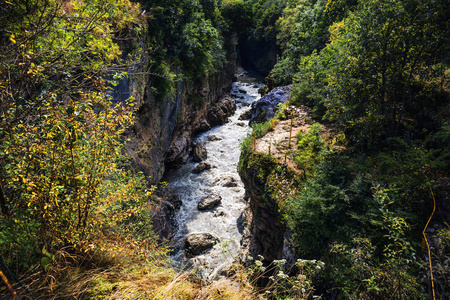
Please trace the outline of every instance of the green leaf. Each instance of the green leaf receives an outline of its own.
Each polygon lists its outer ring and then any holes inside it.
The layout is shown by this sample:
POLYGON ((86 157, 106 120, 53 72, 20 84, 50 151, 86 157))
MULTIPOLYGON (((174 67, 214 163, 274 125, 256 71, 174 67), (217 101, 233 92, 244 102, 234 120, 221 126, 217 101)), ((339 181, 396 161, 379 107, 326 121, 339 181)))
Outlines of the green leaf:
POLYGON ((46 256, 45 256, 41 258, 41 263, 40 261, 41 266, 46 270, 44 271, 48 271, 52 262, 52 260, 46 256))

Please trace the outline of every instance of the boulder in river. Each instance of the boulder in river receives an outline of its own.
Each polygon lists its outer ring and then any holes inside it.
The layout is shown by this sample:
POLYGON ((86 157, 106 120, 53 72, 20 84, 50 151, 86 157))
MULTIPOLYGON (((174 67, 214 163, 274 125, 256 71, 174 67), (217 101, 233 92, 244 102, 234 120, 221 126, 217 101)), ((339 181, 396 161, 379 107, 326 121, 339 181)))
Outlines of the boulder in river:
POLYGON ((209 137, 208 135, 208 140, 211 141, 216 141, 223 140, 215 135, 210 135, 209 137))
POLYGON ((202 253, 202 252, 211 248, 217 243, 219 242, 219 239, 211 234, 207 233, 192 233, 187 236, 184 247, 187 253, 191 255, 198 255, 202 253))
POLYGON ((224 217, 228 215, 223 209, 220 208, 216 210, 213 214, 214 217, 224 217))
POLYGON ((229 176, 231 177, 227 177, 222 183, 222 186, 225 187, 236 187, 238 184, 237 180, 233 177, 229 176))
POLYGON ((197 174, 202 172, 202 171, 211 169, 211 165, 210 164, 205 162, 203 162, 199 163, 193 170, 192 173, 196 173, 197 174))
POLYGON ((195 145, 193 151, 193 159, 195 162, 199 162, 203 161, 207 159, 207 152, 206 148, 205 143, 199 143, 195 145))
POLYGON ((219 182, 222 187, 236 187, 238 186, 238 182, 233 176, 229 175, 223 175, 225 176, 221 176, 214 181, 215 184, 219 182))
POLYGON ((201 199, 201 200, 198 204, 198 209, 201 210, 211 209, 212 208, 221 202, 222 198, 220 195, 213 193, 201 199))

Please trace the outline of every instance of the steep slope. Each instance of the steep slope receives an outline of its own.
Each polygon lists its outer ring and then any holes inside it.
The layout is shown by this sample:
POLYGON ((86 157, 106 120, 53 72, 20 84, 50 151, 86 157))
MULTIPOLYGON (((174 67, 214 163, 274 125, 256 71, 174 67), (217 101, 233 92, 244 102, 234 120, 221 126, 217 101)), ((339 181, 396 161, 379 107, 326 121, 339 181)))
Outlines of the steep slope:
MULTIPOLYGON (((133 95, 138 101, 137 119, 134 125, 127 133, 128 143, 125 150, 132 158, 132 163, 135 169, 141 171, 148 176, 149 181, 154 184, 160 181, 167 167, 176 167, 186 162, 192 146, 192 138, 196 133, 207 130, 212 126, 223 123, 233 111, 233 100, 227 96, 230 90, 236 67, 236 54, 232 48, 227 54, 227 62, 222 69, 206 77, 202 84, 197 84, 186 78, 180 68, 177 72, 177 77, 182 79, 177 81, 175 91, 159 99, 152 88, 153 84, 151 76, 142 74, 142 70, 133 71, 129 79, 118 88, 123 95, 133 95)), ((144 67, 148 65, 148 57, 144 57, 142 63, 144 67)))

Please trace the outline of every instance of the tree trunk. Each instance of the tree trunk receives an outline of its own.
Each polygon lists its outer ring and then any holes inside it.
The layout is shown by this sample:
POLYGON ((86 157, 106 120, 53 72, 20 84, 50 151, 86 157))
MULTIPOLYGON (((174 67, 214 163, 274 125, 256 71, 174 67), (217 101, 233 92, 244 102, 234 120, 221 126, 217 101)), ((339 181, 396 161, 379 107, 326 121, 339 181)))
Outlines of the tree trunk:
POLYGON ((6 204, 6 199, 3 188, 2 183, 2 178, 0 174, 0 206, 1 212, 3 215, 7 215, 9 213, 6 204))

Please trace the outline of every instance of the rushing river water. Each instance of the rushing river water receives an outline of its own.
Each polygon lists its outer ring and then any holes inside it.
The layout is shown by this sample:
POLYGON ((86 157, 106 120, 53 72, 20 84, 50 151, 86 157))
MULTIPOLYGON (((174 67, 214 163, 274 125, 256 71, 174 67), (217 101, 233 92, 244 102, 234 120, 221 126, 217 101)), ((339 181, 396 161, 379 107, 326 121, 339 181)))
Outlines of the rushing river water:
POLYGON ((199 174, 191 173, 198 164, 190 158, 184 166, 170 173, 166 178, 170 189, 178 195, 182 201, 182 205, 176 216, 180 228, 174 238, 174 242, 180 245, 179 249, 173 255, 174 261, 181 266, 191 266, 202 271, 203 276, 207 278, 214 278, 219 271, 227 267, 237 255, 240 248, 240 242, 242 234, 242 214, 246 205, 244 198, 245 191, 244 186, 238 174, 237 169, 240 153, 240 144, 247 136, 251 130, 247 121, 239 120, 239 116, 250 108, 251 103, 259 99, 258 89, 262 84, 256 83, 257 78, 245 74, 238 77, 239 82, 235 82, 230 93, 236 101, 237 107, 236 113, 229 118, 229 122, 223 125, 214 127, 207 132, 201 134, 194 139, 196 143, 205 142, 207 151, 207 162, 213 167, 199 174), (187 259, 182 248, 183 241, 189 233, 209 233, 219 238, 220 242, 210 250, 192 258, 187 259), (197 207, 199 201, 204 197, 214 193, 219 194, 222 198, 221 204, 212 209, 200 212, 197 207), (236 186, 230 187, 221 186, 226 181, 232 177, 236 182, 236 186))

